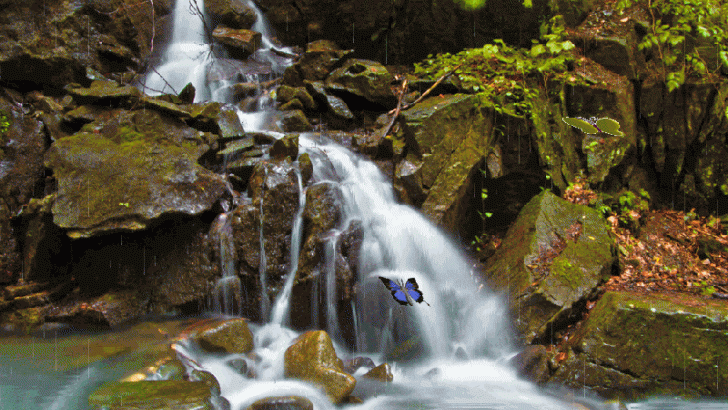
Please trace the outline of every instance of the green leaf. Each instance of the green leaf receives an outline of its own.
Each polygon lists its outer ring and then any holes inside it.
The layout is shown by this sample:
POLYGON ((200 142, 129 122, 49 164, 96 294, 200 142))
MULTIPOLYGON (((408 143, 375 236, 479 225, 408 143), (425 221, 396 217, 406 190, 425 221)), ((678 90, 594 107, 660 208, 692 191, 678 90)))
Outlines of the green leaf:
POLYGON ((533 45, 530 51, 531 58, 532 57, 537 57, 542 54, 546 52, 546 50, 544 46, 540 44, 536 44, 534 45, 533 45))

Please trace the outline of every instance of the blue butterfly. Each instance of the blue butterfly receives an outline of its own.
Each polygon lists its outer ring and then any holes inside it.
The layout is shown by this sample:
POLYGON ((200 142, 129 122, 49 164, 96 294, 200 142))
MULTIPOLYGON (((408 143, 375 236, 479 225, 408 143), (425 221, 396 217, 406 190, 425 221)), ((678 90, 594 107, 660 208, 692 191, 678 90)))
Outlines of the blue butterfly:
POLYGON ((379 278, 387 288, 387 289, 391 291, 393 297, 399 304, 412 306, 414 305, 413 301, 419 303, 423 302, 430 306, 428 302, 424 302, 423 295, 419 289, 415 279, 410 277, 406 282, 400 280, 398 285, 395 281, 380 276, 379 278))

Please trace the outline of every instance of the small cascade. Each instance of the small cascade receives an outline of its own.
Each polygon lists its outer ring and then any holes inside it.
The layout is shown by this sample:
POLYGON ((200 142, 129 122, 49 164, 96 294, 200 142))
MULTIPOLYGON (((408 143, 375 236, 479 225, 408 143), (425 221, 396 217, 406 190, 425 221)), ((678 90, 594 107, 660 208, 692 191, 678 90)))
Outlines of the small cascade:
POLYGON ((303 223, 303 213, 305 206, 305 191, 302 184, 302 179, 300 171, 297 167, 296 174, 299 192, 299 206, 295 217, 291 235, 291 264, 284 287, 277 298, 272 312, 271 323, 279 325, 288 325, 287 320, 290 307, 290 301, 295 275, 298 269, 298 264, 301 244, 303 223))
POLYGON ((262 293, 261 296, 261 318, 268 318, 270 303, 268 295, 268 291, 266 273, 266 265, 267 263, 265 251, 264 224, 263 196, 261 194, 260 203, 260 235, 259 233, 260 250, 259 275, 262 293))
POLYGON ((242 285, 240 279, 236 273, 236 255, 230 219, 227 212, 219 215, 214 224, 214 230, 219 238, 219 244, 220 260, 222 276, 217 282, 213 291, 213 311, 219 314, 228 315, 240 315, 242 308, 242 285))
POLYGON ((324 256, 325 260, 323 273, 325 278, 326 284, 325 294, 326 296, 326 312, 327 324, 326 329, 330 336, 335 340, 341 340, 341 334, 339 330, 336 303, 337 299, 336 278, 336 244, 338 237, 338 232, 334 232, 329 237, 325 244, 325 251, 324 256))
MULTIPOLYGON (((343 147, 315 134, 300 134, 299 140, 302 150, 309 154, 314 167, 313 178, 315 182, 330 181, 338 183, 343 199, 344 220, 338 229, 343 232, 353 220, 361 220, 364 233, 360 256, 359 276, 360 290, 356 298, 356 308, 360 330, 356 336, 360 351, 377 352, 384 336, 392 337, 394 345, 419 339, 432 358, 445 358, 453 354, 457 345, 473 356, 493 355, 498 356, 511 349, 505 304, 494 302, 495 297, 484 292, 479 293, 470 272, 470 266, 455 245, 422 215, 411 207, 397 203, 390 183, 373 163, 357 156, 343 147), (431 306, 421 305, 403 308, 393 301, 378 276, 405 280, 411 277, 415 278, 431 306), (472 315, 489 317, 489 325, 466 328, 472 315), (391 323, 381 319, 390 317, 390 311, 395 311, 391 323)), ((336 319, 335 309, 328 300, 334 293, 334 286, 327 281, 327 316, 336 319)), ((326 270, 333 269, 333 252, 326 255, 326 270)))

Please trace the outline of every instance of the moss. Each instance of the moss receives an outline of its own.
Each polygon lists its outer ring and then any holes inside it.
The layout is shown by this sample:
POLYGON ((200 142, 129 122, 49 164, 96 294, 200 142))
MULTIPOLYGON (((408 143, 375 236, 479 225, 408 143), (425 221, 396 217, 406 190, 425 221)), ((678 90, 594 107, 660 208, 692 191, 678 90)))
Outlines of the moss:
POLYGON ((8 112, 4 110, 0 110, 0 135, 4 134, 8 131, 11 121, 11 117, 9 113, 8 112))

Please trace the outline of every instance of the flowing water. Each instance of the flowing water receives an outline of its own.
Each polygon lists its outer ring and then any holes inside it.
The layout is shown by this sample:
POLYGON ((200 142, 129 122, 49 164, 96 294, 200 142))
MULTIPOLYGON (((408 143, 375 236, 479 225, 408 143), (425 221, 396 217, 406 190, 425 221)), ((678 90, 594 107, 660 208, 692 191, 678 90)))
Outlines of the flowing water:
MULTIPOLYGON (((593 408, 617 408, 576 392, 548 391, 518 378, 507 360, 516 353, 504 301, 476 283, 469 263, 456 244, 414 208, 397 203, 390 183, 374 164, 319 134, 305 133, 299 137, 300 150, 309 154, 314 168, 312 184, 333 184, 341 195, 343 211, 342 223, 327 235, 324 260, 311 292, 313 323, 327 330, 333 340, 339 358, 366 356, 378 364, 387 361, 393 366, 394 381, 390 383, 367 381, 358 370, 354 395, 364 400, 361 409, 572 409, 576 400, 593 408), (336 240, 353 223, 360 224, 363 233, 355 298, 349 308, 355 342, 347 341, 341 329, 335 282, 336 240), (415 278, 429 305, 399 306, 379 280, 379 276, 395 280, 415 278), (318 323, 320 312, 326 322, 318 323)), ((235 410, 244 409, 253 401, 269 396, 295 395, 308 397, 317 410, 337 408, 311 384, 283 378, 283 354, 299 333, 288 328, 291 291, 300 250, 305 191, 298 173, 299 207, 294 219, 291 241, 291 261, 284 287, 272 304, 264 296, 261 307, 265 323, 251 324, 257 361, 241 355, 217 355, 203 352, 187 339, 173 344, 180 357, 194 358, 191 363, 216 375, 223 394, 235 410), (257 374, 255 380, 242 376, 231 363, 242 361, 257 374)), ((145 77, 148 95, 178 91, 191 81, 197 90, 196 101, 211 99, 228 102, 228 94, 219 90, 227 84, 207 77, 215 58, 199 17, 190 13, 187 1, 181 0, 175 4, 173 38, 157 68, 145 77)), ((0 376, 0 408, 41 408, 64 409, 82 408, 89 391, 102 382, 120 377, 106 363, 97 362, 56 377, 52 383, 46 373, 28 371, 22 363, 4 364, 0 376), (24 401, 19 389, 27 389, 32 397, 24 401), (16 370, 15 376, 6 374, 8 368, 16 370)), ((239 315, 244 291, 235 273, 236 258, 229 218, 225 212, 213 224, 219 239, 222 276, 212 296, 214 314, 239 315)), ((253 57, 270 60, 271 71, 281 73, 289 49, 273 44, 271 31, 259 10, 249 1, 259 18, 254 28, 263 34, 263 49, 253 57)), ((262 130, 262 112, 237 112, 246 131, 262 130)), ((262 95, 257 106, 271 111, 270 100, 262 95)), ((261 283, 266 284, 265 263, 261 263, 261 283)), ((265 239, 261 227, 259 241, 262 252, 265 239)))

